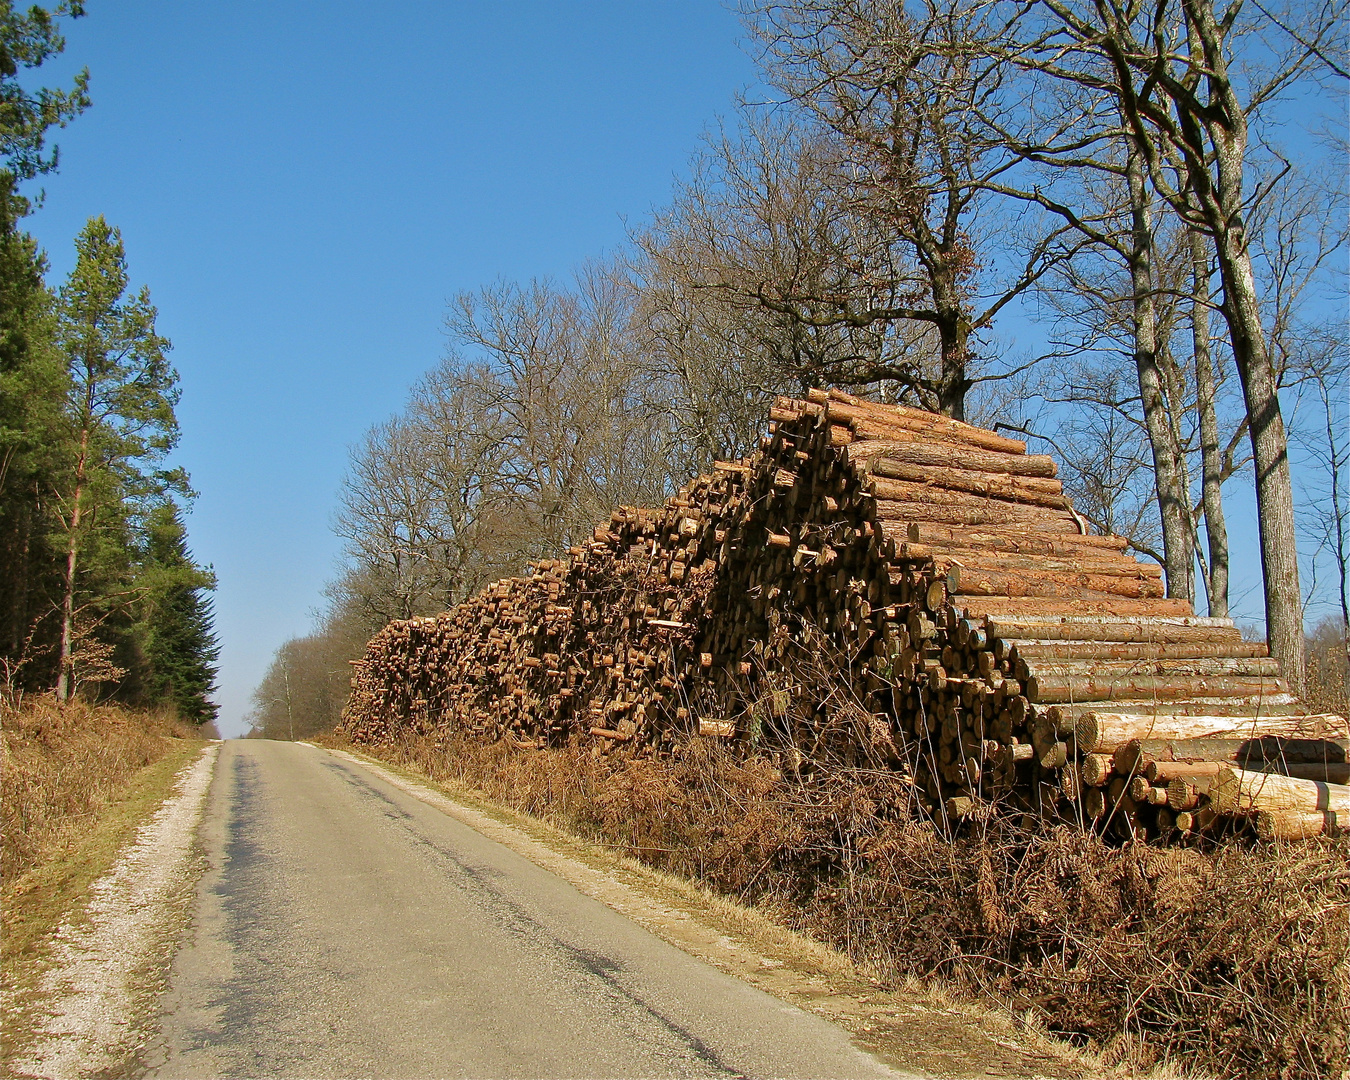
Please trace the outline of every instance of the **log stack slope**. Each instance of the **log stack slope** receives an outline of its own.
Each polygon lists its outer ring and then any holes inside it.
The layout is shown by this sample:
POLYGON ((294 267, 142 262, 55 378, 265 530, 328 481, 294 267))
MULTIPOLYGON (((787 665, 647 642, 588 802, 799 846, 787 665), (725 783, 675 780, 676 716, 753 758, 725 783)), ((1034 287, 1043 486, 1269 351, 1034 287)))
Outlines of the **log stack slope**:
POLYGON ((872 720, 858 730, 859 752, 911 775, 924 809, 945 824, 1007 811, 1078 822, 1122 839, 1181 838, 1244 829, 1266 838, 1300 838, 1341 830, 1350 816, 1350 732, 1343 717, 1306 714, 1263 645, 1244 641, 1230 620, 1196 617, 1188 601, 1166 598, 1158 566, 1134 560, 1119 537, 1092 535, 1062 490, 1052 458, 1026 453, 1025 443, 954 420, 835 392, 813 391, 807 400, 779 399, 758 454, 694 480, 659 509, 617 509, 587 542, 495 585, 443 615, 393 623, 374 638, 356 668, 343 727, 357 743, 446 737, 454 731, 535 747, 588 738, 598 753, 663 754, 698 734, 752 746, 771 725, 799 768, 822 746, 811 712, 779 706, 785 674, 807 628, 846 661, 839 673, 872 720))

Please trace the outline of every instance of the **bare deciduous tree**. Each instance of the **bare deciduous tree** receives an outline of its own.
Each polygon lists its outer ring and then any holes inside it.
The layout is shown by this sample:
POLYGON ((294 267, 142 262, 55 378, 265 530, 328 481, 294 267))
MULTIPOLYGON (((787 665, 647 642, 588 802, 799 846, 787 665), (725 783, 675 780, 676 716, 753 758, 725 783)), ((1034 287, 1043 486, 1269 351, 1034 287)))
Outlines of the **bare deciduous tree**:
POLYGON ((889 310, 903 297, 923 290, 919 275, 895 262, 900 254, 884 231, 846 205, 838 190, 839 159, 824 137, 782 119, 746 111, 740 132, 712 135, 694 164, 691 178, 678 186, 673 203, 634 238, 642 257, 635 268, 658 344, 680 370, 703 367, 705 358, 727 363, 754 394, 826 384, 858 385, 887 380, 908 389, 926 384, 935 353, 922 334, 901 335, 890 321, 877 318, 839 318, 841 309, 864 298, 889 310))
POLYGON ((353 453, 335 525, 346 543, 347 567, 333 588, 335 597, 356 605, 375 624, 445 610, 490 580, 521 571, 525 562, 576 545, 616 504, 656 504, 669 492, 672 467, 682 470, 689 453, 679 445, 666 385, 652 378, 636 350, 633 288, 614 268, 596 265, 583 270, 572 290, 537 282, 526 287, 503 283, 454 299, 447 321, 454 343, 444 362, 417 384, 403 413, 371 430, 353 453))
POLYGON ((1300 16, 1271 20, 1264 10, 1244 21, 1240 3, 1218 12, 1211 0, 1167 0, 1151 5, 1042 0, 1036 9, 1048 18, 1024 46, 1018 59, 1028 68, 1111 97, 1148 174, 1150 186, 1187 225, 1211 238, 1222 291, 1220 304, 1243 391, 1254 460, 1269 644, 1289 680, 1299 686, 1303 671, 1303 627, 1287 434, 1278 396, 1279 381, 1253 271, 1249 224, 1252 196, 1246 189, 1251 118, 1307 73, 1320 66, 1339 32, 1340 4, 1315 5, 1300 16), (1260 39, 1261 63, 1239 64, 1234 49, 1242 34, 1262 27, 1268 32, 1260 39))
POLYGON ((1004 375, 974 348, 997 315, 1073 249, 1073 234, 1059 221, 1031 221, 1025 206, 1012 218, 991 185, 1017 159, 985 132, 977 119, 982 111, 1007 105, 1002 66, 983 43, 999 39, 1006 29, 996 8, 980 3, 901 3, 896 0, 800 0, 794 4, 747 4, 746 20, 761 49, 765 77, 809 123, 832 224, 838 231, 825 258, 848 277, 831 288, 793 273, 748 280, 731 275, 720 284, 808 327, 872 329, 884 335, 887 325, 906 324, 905 349, 890 349, 873 367, 852 373, 853 384, 891 380, 925 408, 961 418, 967 393, 980 380, 1004 375))

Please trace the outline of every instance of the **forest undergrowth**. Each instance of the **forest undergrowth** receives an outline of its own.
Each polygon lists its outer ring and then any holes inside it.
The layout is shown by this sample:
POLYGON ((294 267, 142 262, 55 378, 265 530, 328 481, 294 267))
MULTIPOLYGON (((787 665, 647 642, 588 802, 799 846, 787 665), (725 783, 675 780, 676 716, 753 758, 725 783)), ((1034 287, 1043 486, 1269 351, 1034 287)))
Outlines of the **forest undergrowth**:
POLYGON ((916 813, 906 778, 888 770, 822 765, 793 774, 770 752, 741 756, 716 740, 692 738, 667 759, 630 758, 575 745, 540 749, 431 736, 362 749, 440 781, 460 782, 513 809, 538 816, 756 906, 786 925, 836 946, 896 983, 915 976, 1007 1009, 1133 1073, 1169 1063, 1190 1075, 1332 1078, 1344 1074, 1350 1025, 1350 844, 1343 838, 1260 846, 1234 841, 1203 847, 1112 846, 1090 833, 1062 824, 1028 832, 1020 815, 992 815, 946 838, 916 813))

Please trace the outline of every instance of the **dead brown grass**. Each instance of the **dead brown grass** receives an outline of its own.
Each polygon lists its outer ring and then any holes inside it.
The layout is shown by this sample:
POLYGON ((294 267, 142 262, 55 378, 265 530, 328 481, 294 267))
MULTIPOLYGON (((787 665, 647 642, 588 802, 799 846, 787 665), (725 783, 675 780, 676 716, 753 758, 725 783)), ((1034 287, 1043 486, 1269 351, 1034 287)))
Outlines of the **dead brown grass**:
POLYGON ((12 1075, 7 1064, 31 1041, 44 1014, 40 981, 46 966, 52 934, 63 922, 79 917, 92 884, 111 868, 140 825, 164 802, 177 772, 202 750, 202 730, 177 722, 171 714, 138 712, 76 702, 59 709, 49 700, 28 701, 20 711, 7 708, 0 715, 0 807, 4 828, 0 854, 4 883, 0 895, 0 1075, 12 1075))
POLYGON ((1208 850, 1113 846, 1067 826, 1036 834, 996 817, 951 840, 914 816, 904 780, 881 769, 819 768, 804 777, 785 776, 767 755, 738 759, 711 740, 693 740, 668 761, 632 760, 575 747, 539 750, 453 739, 364 749, 437 779, 467 784, 498 803, 550 820, 664 870, 688 876, 760 907, 790 927, 834 945, 898 985, 916 977, 1003 1004, 1131 1074, 1178 1062, 1184 1071, 1226 1076, 1333 1077, 1346 1070, 1350 1006, 1350 845, 1343 838, 1256 849, 1233 843, 1208 850))
POLYGON ((0 820, 3 824, 3 841, 0 845, 0 874, 7 884, 56 853, 71 850, 86 834, 102 809, 121 796, 136 773, 169 753, 175 739, 197 737, 197 731, 168 712, 134 712, 108 705, 93 706, 76 700, 61 707, 46 698, 27 701, 21 709, 0 711, 0 820))

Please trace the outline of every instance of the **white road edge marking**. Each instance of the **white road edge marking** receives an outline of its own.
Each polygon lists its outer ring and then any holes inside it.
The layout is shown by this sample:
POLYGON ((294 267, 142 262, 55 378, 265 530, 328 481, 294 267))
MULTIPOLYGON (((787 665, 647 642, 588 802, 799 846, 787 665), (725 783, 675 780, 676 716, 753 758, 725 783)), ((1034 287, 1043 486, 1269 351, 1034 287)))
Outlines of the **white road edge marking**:
POLYGON ((176 938, 178 919, 172 900, 194 876, 193 843, 220 746, 215 742, 176 775, 174 792, 140 829, 113 869, 93 884, 85 919, 64 924, 56 933, 50 966, 41 984, 50 1014, 27 1058, 11 1063, 17 1071, 39 1077, 56 1078, 98 1075, 123 1063, 143 1045, 154 1010, 138 1016, 137 991, 146 983, 147 969, 164 941, 176 938))

